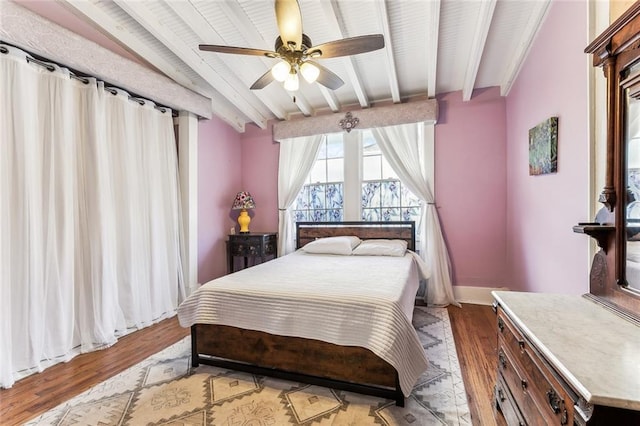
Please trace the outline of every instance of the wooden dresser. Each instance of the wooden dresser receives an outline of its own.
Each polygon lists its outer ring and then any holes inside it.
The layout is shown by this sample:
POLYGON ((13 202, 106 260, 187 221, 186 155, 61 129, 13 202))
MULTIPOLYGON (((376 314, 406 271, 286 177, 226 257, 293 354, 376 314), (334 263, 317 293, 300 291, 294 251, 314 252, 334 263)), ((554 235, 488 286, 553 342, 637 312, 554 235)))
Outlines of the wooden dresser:
POLYGON ((497 377, 495 391, 496 407, 510 425, 579 425, 588 424, 617 425, 640 425, 640 326, 617 315, 589 299, 579 296, 500 291, 493 293, 497 310, 497 377))
POLYGON ((509 425, 640 425, 640 275, 636 272, 640 267, 640 261, 635 256, 635 243, 640 244, 636 208, 640 200, 640 165, 630 159, 640 158, 640 34, 640 1, 637 1, 586 48, 585 52, 592 55, 593 65, 602 68, 606 81, 606 102, 607 116, 605 185, 599 198, 604 207, 596 215, 595 222, 579 223, 573 231, 594 237, 600 249, 593 258, 588 287, 590 292, 583 296, 512 292, 494 292, 497 316, 497 367, 495 393, 496 416, 502 415, 509 425))

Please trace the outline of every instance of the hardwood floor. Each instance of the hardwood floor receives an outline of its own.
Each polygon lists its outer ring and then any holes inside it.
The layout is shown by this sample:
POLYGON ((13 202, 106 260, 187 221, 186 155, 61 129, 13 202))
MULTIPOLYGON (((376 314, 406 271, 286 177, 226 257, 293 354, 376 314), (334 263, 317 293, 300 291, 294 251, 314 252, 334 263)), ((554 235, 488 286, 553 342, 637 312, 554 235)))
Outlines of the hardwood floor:
POLYGON ((0 389, 0 426, 19 425, 43 413, 76 395, 139 362, 188 335, 190 331, 178 325, 177 316, 162 321, 154 325, 120 338, 111 348, 79 355, 66 363, 57 364, 40 373, 29 376, 19 381, 10 389, 0 389))
POLYGON ((474 425, 490 426, 495 425, 502 426, 506 424, 501 417, 497 421, 494 415, 493 390, 496 375, 497 345, 496 316, 490 306, 467 304, 463 304, 461 308, 449 306, 448 310, 466 391, 472 420, 474 425))
MULTIPOLYGON (((0 390, 0 425, 16 425, 21 424, 102 381, 120 372, 188 335, 188 330, 179 327, 176 317, 121 338, 112 348, 81 355, 66 363, 56 365, 41 373, 30 376, 16 383, 12 389, 0 390)), ((459 359, 462 369, 473 425, 503 425, 494 419, 492 396, 495 372, 496 347, 495 316, 491 308, 487 306, 465 304, 462 308, 452 307, 448 308, 459 359)))

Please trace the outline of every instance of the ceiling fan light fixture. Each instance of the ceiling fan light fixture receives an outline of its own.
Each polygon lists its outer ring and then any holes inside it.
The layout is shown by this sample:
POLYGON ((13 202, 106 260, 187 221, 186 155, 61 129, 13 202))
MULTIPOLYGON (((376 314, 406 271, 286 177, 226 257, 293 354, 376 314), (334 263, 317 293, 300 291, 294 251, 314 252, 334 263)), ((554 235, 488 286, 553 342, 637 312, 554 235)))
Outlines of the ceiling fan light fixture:
POLYGON ((276 81, 283 82, 287 79, 288 75, 290 74, 291 66, 287 61, 282 60, 272 67, 271 71, 272 75, 276 81))
POLYGON ((295 70, 292 70, 288 75, 284 82, 284 86, 285 90, 292 92, 297 91, 299 88, 299 78, 295 70))
POLYGON ((344 38, 313 46, 310 38, 302 32, 302 19, 299 0, 275 0, 275 12, 279 35, 275 38, 274 51, 269 51, 261 49, 218 45, 200 44, 199 49, 204 51, 265 57, 281 60, 265 72, 250 86, 250 90, 258 90, 262 89, 274 81, 282 82, 286 90, 290 92, 297 91, 300 83, 298 74, 302 74, 304 79, 311 84, 315 82, 331 90, 336 90, 345 83, 339 76, 315 61, 317 59, 325 59, 356 55, 384 48, 385 44, 383 34, 375 34, 344 38))
POLYGON ((305 62, 300 66, 300 71, 305 80, 309 83, 314 83, 317 79, 320 73, 319 68, 312 64, 313 63, 305 62))

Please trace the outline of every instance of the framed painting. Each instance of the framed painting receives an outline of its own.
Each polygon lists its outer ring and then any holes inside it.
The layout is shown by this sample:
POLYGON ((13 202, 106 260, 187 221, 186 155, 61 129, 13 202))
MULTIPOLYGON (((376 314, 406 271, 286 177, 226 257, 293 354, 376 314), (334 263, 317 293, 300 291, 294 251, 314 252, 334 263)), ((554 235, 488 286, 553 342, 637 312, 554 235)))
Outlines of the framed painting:
POLYGON ((529 175, 536 175, 547 174, 557 172, 557 155, 558 133, 558 117, 551 117, 529 130, 529 175))

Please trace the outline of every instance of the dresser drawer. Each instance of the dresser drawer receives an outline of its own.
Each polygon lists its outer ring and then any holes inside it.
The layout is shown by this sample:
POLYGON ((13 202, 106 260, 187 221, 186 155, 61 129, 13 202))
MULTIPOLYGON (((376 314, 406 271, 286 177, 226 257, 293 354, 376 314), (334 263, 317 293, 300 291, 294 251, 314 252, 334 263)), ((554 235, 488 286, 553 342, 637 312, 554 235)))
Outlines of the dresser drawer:
MULTIPOLYGON (((499 343, 502 351, 508 354, 508 360, 516 366, 522 391, 527 393, 536 409, 532 411, 532 415, 544 417, 546 424, 555 425, 573 425, 574 400, 578 397, 573 397, 560 383, 555 374, 538 353, 507 318, 501 310, 498 315, 499 343)), ((519 392, 512 388, 515 398, 519 392)), ((527 421, 531 423, 530 416, 525 414, 527 421)))
POLYGON ((243 240, 237 239, 229 243, 229 249, 232 256, 254 256, 259 255, 262 251, 262 241, 253 241, 250 239, 243 240))
POLYGON ((520 426, 525 426, 526 424, 512 396, 501 375, 498 375, 497 383, 494 389, 495 394, 496 408, 498 408, 509 426, 515 425, 520 426))
POLYGON ((528 425, 548 425, 550 423, 540 411, 534 399, 531 395, 528 388, 528 381, 520 367, 514 360, 508 350, 504 346, 500 345, 498 349, 498 376, 503 378, 505 384, 510 391, 516 405, 519 407, 523 417, 528 425))
POLYGON ((232 256, 263 256, 274 255, 276 250, 277 240, 276 235, 235 235, 229 239, 229 249, 232 256))

